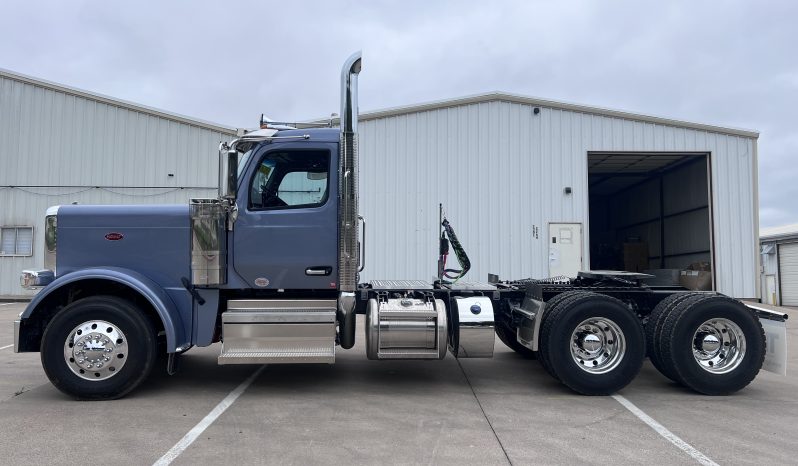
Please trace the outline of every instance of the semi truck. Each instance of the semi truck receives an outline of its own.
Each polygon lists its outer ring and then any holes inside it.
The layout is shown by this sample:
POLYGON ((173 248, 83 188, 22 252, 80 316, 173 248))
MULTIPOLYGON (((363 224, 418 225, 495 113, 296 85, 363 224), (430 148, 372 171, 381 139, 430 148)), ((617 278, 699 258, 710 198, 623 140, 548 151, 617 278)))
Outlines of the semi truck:
POLYGON ((45 214, 44 269, 22 271, 21 286, 40 289, 14 323, 14 352, 39 352, 46 376, 60 391, 79 399, 112 399, 124 396, 141 384, 163 356, 168 374, 177 372, 179 359, 188 349, 221 342, 218 364, 334 363, 337 351, 355 346, 357 315, 364 315, 365 356, 374 360, 468 358, 492 358, 496 338, 522 356, 537 360, 549 374, 580 395, 604 395, 620 390, 636 377, 646 357, 667 377, 701 394, 724 395, 742 389, 756 377, 767 357, 785 358, 784 354, 771 354, 764 328, 784 326, 785 314, 747 306, 744 302, 716 293, 646 285, 644 274, 614 271, 584 271, 570 278, 503 280, 492 274, 485 283, 464 280, 470 264, 449 220, 441 217, 437 278, 433 280, 360 280, 367 251, 366 221, 359 215, 357 82, 362 58, 358 52, 346 60, 341 75, 341 108, 338 127, 290 126, 266 122, 260 128, 220 144, 218 197, 192 200, 186 205, 126 206, 67 205, 51 207, 45 214), (447 268, 450 249, 460 262, 461 269, 447 268))

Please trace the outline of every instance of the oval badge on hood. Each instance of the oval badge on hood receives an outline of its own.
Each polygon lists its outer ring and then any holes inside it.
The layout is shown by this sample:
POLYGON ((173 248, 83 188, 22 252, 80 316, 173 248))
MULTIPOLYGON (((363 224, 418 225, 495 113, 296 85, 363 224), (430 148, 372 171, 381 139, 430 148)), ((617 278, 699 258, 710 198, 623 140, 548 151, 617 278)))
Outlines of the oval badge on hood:
POLYGON ((112 232, 105 235, 105 239, 111 241, 116 241, 120 240, 124 238, 124 234, 116 232, 112 232))

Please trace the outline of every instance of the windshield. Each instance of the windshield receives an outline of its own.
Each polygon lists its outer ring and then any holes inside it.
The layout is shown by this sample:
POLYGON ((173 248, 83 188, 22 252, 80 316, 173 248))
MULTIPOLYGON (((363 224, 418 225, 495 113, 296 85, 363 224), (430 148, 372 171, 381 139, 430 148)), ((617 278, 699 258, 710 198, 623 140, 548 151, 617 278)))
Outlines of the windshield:
POLYGON ((241 176, 245 167, 246 167, 248 160, 250 157, 254 149, 250 149, 239 156, 238 169, 238 178, 239 180, 241 176))

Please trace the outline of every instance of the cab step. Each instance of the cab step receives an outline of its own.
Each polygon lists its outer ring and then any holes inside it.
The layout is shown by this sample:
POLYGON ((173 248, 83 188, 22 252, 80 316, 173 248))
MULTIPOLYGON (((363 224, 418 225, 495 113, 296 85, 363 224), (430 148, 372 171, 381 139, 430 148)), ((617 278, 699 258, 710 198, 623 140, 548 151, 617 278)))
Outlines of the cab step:
POLYGON ((311 363, 335 363, 335 328, 337 304, 335 300, 234 300, 228 302, 228 310, 222 314, 222 350, 218 360, 219 364, 311 363))

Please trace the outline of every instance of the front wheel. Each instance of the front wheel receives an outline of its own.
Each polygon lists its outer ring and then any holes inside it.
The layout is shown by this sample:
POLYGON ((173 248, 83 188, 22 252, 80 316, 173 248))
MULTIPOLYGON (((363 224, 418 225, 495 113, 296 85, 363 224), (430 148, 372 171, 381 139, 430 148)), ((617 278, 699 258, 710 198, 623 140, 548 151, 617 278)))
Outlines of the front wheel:
POLYGON ((114 296, 95 296, 73 302, 58 313, 49 323, 42 338, 41 359, 45 372, 53 385, 63 392, 79 399, 112 399, 121 397, 133 390, 147 377, 156 361, 157 343, 153 325, 142 313, 138 307, 129 301, 114 296))
POLYGON ((587 395, 606 395, 621 389, 632 381, 641 368, 645 352, 645 344, 643 330, 639 320, 621 301, 608 296, 591 293, 579 293, 561 302, 544 317, 540 338, 540 355, 561 382, 576 392, 587 395))

